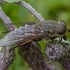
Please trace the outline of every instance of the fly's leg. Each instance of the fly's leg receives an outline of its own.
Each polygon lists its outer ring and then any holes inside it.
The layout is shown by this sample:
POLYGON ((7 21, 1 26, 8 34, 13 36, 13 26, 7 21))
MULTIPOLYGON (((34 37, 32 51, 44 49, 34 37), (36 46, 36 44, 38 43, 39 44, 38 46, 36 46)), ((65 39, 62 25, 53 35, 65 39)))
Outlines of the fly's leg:
POLYGON ((65 35, 63 35, 63 39, 66 41, 67 40, 67 36, 65 35))

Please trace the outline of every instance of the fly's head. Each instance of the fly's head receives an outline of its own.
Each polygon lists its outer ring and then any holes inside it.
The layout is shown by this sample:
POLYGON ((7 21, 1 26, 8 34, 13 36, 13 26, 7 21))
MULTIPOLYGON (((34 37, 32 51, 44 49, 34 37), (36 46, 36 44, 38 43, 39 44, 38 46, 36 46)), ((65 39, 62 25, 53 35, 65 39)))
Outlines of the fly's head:
POLYGON ((65 22, 62 20, 59 21, 58 33, 58 34, 63 36, 61 37, 65 40, 67 40, 67 38, 65 34, 67 30, 67 26, 65 22))
POLYGON ((67 30, 67 26, 65 22, 61 20, 59 22, 58 30, 58 34, 61 35, 65 34, 67 30))

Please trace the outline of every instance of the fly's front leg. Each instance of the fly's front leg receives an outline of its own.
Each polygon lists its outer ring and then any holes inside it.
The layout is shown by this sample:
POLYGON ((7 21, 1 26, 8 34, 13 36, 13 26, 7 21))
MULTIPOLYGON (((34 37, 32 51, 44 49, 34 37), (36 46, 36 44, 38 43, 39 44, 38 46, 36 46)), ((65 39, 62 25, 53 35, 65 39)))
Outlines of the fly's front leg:
POLYGON ((62 43, 62 39, 66 41, 67 39, 67 37, 68 36, 65 35, 57 37, 60 43, 61 41, 62 43))

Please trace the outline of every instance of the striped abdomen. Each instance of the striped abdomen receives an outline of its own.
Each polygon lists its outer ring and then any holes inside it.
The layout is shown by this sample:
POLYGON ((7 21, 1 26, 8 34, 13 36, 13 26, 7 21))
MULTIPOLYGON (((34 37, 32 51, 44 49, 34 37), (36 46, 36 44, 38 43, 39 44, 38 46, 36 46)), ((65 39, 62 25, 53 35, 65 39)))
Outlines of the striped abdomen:
POLYGON ((40 37, 44 34, 43 33, 42 34, 40 30, 36 28, 35 24, 29 25, 26 24, 26 25, 16 29, 13 31, 12 31, 5 36, 0 40, 0 46, 3 47, 15 44, 16 43, 22 43, 20 42, 26 43, 32 41, 32 40, 40 37))

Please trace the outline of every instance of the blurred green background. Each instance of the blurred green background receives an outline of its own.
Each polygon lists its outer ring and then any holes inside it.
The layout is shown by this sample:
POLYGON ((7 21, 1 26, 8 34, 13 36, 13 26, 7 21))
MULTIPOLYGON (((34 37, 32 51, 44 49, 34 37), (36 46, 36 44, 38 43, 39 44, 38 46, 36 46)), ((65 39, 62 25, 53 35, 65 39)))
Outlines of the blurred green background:
MULTIPOLYGON (((68 28, 70 28, 70 0, 23 0, 25 1, 29 4, 34 8, 36 9, 36 11, 40 13, 45 20, 57 20, 55 21, 64 20, 67 24, 68 28)), ((22 23, 27 22, 34 22, 38 21, 33 15, 24 8, 14 3, 8 3, 10 4, 6 3, 2 3, 4 4, 0 4, 0 6, 1 6, 3 10, 6 14, 11 20, 15 26, 20 27, 18 26, 24 25, 20 22, 24 22, 22 23)), ((13 65, 12 63, 8 70, 31 70, 31 69, 28 65, 18 54, 17 49, 16 50, 16 57, 13 63, 13 65)), ((1 19, 0 20, 0 38, 1 38, 6 34, 1 33, 7 31, 7 29, 4 25, 1 19)), ((56 62, 56 64, 55 62, 56 66, 60 65, 58 66, 62 69, 60 70, 64 70, 64 69, 61 65, 56 62)), ((44 43, 42 42, 41 46, 42 44, 42 52, 44 49, 44 43)), ((68 38, 70 38, 69 33, 66 33, 68 38)))

